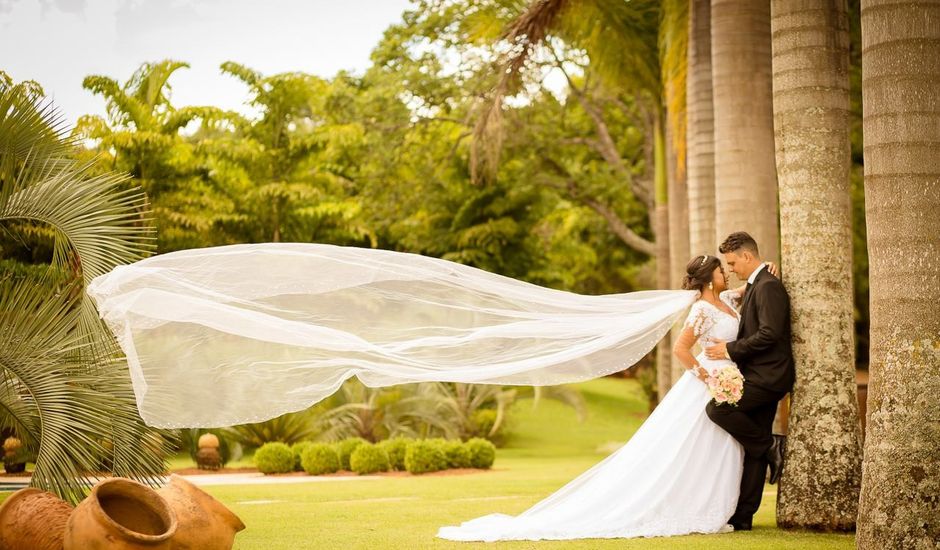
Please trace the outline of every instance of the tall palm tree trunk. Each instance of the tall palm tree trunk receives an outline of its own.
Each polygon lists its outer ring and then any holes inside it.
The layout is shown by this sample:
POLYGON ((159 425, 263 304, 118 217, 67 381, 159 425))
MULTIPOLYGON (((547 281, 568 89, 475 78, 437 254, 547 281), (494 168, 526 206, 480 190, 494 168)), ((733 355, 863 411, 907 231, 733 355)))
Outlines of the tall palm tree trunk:
POLYGON ((863 114, 866 210, 870 267, 871 347, 866 437, 856 546, 862 549, 896 549, 935 548, 940 537, 940 319, 940 107, 940 1, 914 1, 861 0, 863 114))
POLYGON ((798 372, 790 411, 787 467, 780 483, 777 510, 777 526, 849 531, 855 527, 861 472, 861 439, 855 386, 850 178, 848 19, 845 0, 772 0, 774 121, 779 182, 782 269, 791 299, 793 350, 798 372))
POLYGON ((774 150, 771 71, 770 0, 711 0, 711 37, 714 119, 714 167, 716 207, 716 238, 719 243, 732 231, 747 231, 758 241, 764 259, 777 261, 778 257, 777 190, 774 150))
MULTIPOLYGON (((689 211, 687 197, 686 175, 682 160, 677 153, 675 146, 671 146, 673 135, 668 125, 666 138, 668 166, 667 174, 668 186, 669 263, 669 288, 678 288, 686 271, 686 266, 690 257, 689 230, 689 211)), ((675 384, 686 371, 681 362, 672 359, 670 385, 675 384)), ((681 331, 681 323, 677 323, 670 334, 670 343, 674 342, 681 331)))
POLYGON ((689 8, 689 30, 687 96, 687 184, 689 223, 690 255, 701 254, 717 254, 715 219, 714 136, 714 119, 712 93, 712 75, 710 21, 710 0, 691 0, 689 8))
MULTIPOLYGON (((667 201, 668 193, 667 185, 665 139, 661 112, 656 114, 653 126, 654 148, 654 198, 655 202, 653 218, 653 224, 656 248, 656 268, 657 286, 662 289, 672 288, 670 283, 669 224, 669 209, 667 201)), ((671 337, 668 333, 657 346, 656 359, 657 387, 657 401, 661 402, 672 385, 671 358, 671 337)))

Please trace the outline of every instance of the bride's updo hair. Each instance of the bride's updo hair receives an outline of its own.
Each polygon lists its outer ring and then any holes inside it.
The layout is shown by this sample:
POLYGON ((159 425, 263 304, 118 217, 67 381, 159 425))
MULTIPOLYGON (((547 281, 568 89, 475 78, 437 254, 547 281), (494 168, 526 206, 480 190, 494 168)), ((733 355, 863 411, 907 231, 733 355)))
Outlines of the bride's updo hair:
POLYGON ((713 273, 716 268, 720 266, 720 261, 716 256, 706 255, 701 255, 693 258, 687 265, 687 271, 682 283, 683 290, 695 290, 701 292, 713 279, 713 273))

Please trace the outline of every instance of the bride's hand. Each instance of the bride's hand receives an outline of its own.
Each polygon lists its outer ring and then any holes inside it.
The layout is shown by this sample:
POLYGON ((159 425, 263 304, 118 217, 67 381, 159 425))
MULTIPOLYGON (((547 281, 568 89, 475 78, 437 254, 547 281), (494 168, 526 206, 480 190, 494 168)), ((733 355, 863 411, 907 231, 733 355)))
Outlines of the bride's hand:
POLYGON ((773 262, 769 261, 764 263, 768 266, 767 267, 769 272, 774 276, 778 278, 780 278, 779 271, 779 267, 773 262))

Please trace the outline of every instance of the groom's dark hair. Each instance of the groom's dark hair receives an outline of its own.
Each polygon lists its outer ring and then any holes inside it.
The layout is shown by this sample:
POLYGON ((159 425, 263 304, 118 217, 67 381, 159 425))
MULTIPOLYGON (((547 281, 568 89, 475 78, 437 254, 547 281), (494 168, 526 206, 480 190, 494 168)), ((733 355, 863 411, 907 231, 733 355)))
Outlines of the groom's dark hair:
POLYGON ((756 256, 759 256, 759 250, 756 242, 747 232, 736 232, 729 235, 724 241, 719 248, 720 253, 724 254, 731 252, 736 252, 741 249, 745 249, 751 252, 756 256))

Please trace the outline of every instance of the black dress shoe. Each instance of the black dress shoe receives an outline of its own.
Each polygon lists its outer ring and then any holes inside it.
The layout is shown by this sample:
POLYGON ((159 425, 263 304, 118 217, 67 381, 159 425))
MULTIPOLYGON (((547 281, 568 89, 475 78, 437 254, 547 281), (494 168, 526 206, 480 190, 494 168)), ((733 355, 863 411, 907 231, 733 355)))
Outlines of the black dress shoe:
POLYGON ((781 435, 774 434, 772 445, 768 450, 766 456, 770 470, 770 476, 769 483, 774 485, 778 481, 782 471, 784 460, 786 437, 781 435))
POLYGON ((748 531, 752 530, 752 526, 751 522, 747 522, 729 521, 729 525, 733 527, 734 531, 748 531))

